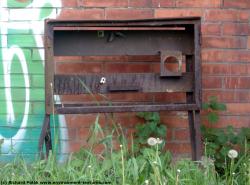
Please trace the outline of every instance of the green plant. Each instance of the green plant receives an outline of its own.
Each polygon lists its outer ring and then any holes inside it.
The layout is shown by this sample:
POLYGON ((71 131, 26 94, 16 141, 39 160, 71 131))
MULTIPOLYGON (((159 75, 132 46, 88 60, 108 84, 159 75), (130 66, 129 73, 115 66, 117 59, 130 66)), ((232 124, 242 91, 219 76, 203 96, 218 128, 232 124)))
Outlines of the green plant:
POLYGON ((226 169, 230 166, 229 159, 227 155, 229 150, 234 148, 239 150, 241 156, 250 152, 248 150, 250 142, 250 128, 242 128, 239 132, 230 125, 224 129, 220 129, 212 127, 219 121, 219 111, 226 111, 226 105, 218 102, 216 97, 211 97, 207 103, 204 103, 203 108, 207 122, 206 126, 203 124, 201 129, 205 146, 205 155, 215 160, 215 164, 216 170, 221 174, 226 174, 226 169))
MULTIPOLYGON (((197 163, 189 160, 181 160, 171 164, 171 156, 169 152, 164 152, 157 149, 159 145, 143 147, 137 155, 131 155, 128 145, 125 144, 117 149, 104 147, 104 150, 111 150, 100 154, 93 154, 93 147, 81 149, 79 152, 70 155, 66 163, 58 164, 54 155, 50 153, 48 160, 39 160, 32 163, 26 163, 22 157, 17 157, 17 159, 11 163, 5 164, 0 164, 0 173, 5 175, 0 175, 0 182, 4 183, 15 182, 32 181, 32 184, 43 184, 39 182, 47 182, 53 184, 58 184, 61 182, 72 184, 80 182, 89 182, 95 184, 99 184, 93 182, 109 182, 113 185, 129 184, 130 185, 142 185, 146 184, 155 185, 162 185, 166 184, 171 185, 219 185, 225 184, 229 185, 234 184, 245 185, 250 183, 250 154, 242 155, 237 161, 231 161, 226 171, 232 174, 235 173, 231 179, 226 176, 219 176, 214 169, 213 162, 206 160, 200 161, 201 165, 197 165, 197 163), (238 171, 234 169, 239 169, 238 171)), ((95 146, 95 143, 99 144, 108 145, 109 142, 101 142, 107 137, 113 141, 114 131, 105 133, 99 123, 99 115, 91 128, 92 135, 91 146, 95 146)), ((128 143, 125 136, 121 143, 128 143)))
POLYGON ((166 133, 167 129, 166 126, 160 123, 160 117, 158 112, 141 112, 136 115, 140 118, 143 119, 144 122, 142 123, 138 123, 135 128, 135 141, 134 143, 135 147, 135 151, 138 151, 146 145, 147 143, 148 138, 152 137, 156 138, 160 138, 163 142, 162 143, 159 147, 159 149, 162 149, 164 146, 165 141, 166 137, 166 133))

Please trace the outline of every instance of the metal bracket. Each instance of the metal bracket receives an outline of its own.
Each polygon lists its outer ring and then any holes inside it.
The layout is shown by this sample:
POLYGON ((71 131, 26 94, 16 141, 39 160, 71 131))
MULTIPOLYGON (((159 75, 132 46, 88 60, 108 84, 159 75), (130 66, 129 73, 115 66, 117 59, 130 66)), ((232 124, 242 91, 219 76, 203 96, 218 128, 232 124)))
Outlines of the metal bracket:
POLYGON ((163 77, 177 77, 182 76, 182 52, 178 51, 161 51, 160 54, 161 58, 160 71, 160 76, 163 77), (165 64, 170 57, 171 59, 171 57, 175 58, 178 63, 178 69, 175 73, 175 71, 171 71, 167 69, 166 70, 165 64))

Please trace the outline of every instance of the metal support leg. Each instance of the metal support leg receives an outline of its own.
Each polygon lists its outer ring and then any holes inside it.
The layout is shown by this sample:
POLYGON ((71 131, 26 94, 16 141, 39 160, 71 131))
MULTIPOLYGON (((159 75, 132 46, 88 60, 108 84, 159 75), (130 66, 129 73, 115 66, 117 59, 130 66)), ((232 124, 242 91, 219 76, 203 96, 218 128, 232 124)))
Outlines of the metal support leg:
POLYGON ((195 116, 193 117, 195 118, 194 121, 195 135, 195 139, 196 143, 195 141, 196 147, 195 153, 196 155, 196 160, 200 160, 202 155, 202 150, 201 135, 201 126, 200 122, 201 124, 200 115, 200 110, 195 110, 197 111, 194 111, 195 116))
POLYGON ((42 129, 39 140, 39 145, 38 149, 40 156, 40 158, 44 159, 43 149, 43 145, 45 141, 46 151, 46 158, 48 158, 49 152, 51 150, 52 150, 51 134, 50 129, 50 115, 48 114, 46 114, 44 120, 43 124, 42 129))
POLYGON ((200 160, 201 158, 201 141, 200 124, 200 111, 188 111, 188 119, 189 123, 190 137, 192 152, 192 160, 200 160))
POLYGON ((46 153, 46 158, 48 158, 49 154, 49 153, 52 149, 52 141, 51 134, 50 123, 50 119, 48 119, 47 125, 47 129, 45 137, 45 141, 46 153))

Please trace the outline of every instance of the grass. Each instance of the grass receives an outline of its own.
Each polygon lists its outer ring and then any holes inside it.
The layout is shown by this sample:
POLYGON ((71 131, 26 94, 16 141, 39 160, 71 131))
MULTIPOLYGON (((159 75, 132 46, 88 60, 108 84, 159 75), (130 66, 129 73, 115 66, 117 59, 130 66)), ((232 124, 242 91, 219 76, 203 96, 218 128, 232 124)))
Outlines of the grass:
MULTIPOLYGON (((124 135, 122 127, 114 122, 111 114, 110 118, 112 124, 103 130, 99 123, 99 114, 91 128, 88 140, 89 144, 89 148, 82 149, 78 152, 70 155, 68 159, 65 163, 61 164, 57 162, 56 156, 51 153, 47 160, 37 160, 32 163, 28 163, 19 156, 12 163, 4 164, 0 164, 0 184, 22 184, 42 184, 46 182, 53 184, 103 184, 105 183, 117 185, 207 185, 250 185, 250 156, 249 149, 246 147, 243 155, 239 158, 230 159, 226 155, 225 174, 219 174, 215 169, 214 160, 205 155, 201 161, 192 161, 188 159, 183 159, 173 163, 171 155, 168 151, 162 151, 163 146, 159 143, 154 146, 143 146, 138 151, 132 136, 130 144, 124 135), (92 151, 100 145, 104 145, 104 149, 102 153, 96 154, 92 151), (113 143, 118 143, 119 148, 115 147, 113 143)), ((54 145, 58 145, 58 133, 54 133, 56 140, 54 145)), ((81 82, 88 93, 92 94, 82 81, 81 82)), ((98 100, 95 101, 98 106, 98 100)), ((53 122, 55 123, 54 117, 53 122)))
POLYGON ((248 149, 245 150, 243 155, 239 158, 233 159, 227 158, 226 170, 225 174, 220 175, 216 172, 214 162, 211 158, 205 157, 200 161, 195 162, 187 159, 183 159, 173 163, 169 152, 160 150, 158 144, 141 148, 139 152, 133 153, 133 141, 130 146, 122 133, 122 129, 119 125, 114 127, 108 134, 99 125, 99 116, 91 128, 91 134, 89 137, 90 147, 86 149, 82 149, 77 153, 71 154, 66 162, 62 164, 57 163, 56 157, 51 154, 47 160, 38 160, 30 164, 25 162, 22 157, 18 157, 11 163, 1 165, 0 168, 0 182, 17 181, 15 182, 33 181, 33 184, 44 182, 58 182, 54 184, 62 182, 70 184, 75 184, 71 182, 83 182, 91 184, 98 184, 98 182, 105 182, 117 185, 140 185, 144 184, 155 185, 250 185, 250 157, 248 149), (104 152, 99 154, 94 154, 94 148, 99 145, 104 145, 104 152), (118 144, 118 148, 111 145, 115 139, 118 144))

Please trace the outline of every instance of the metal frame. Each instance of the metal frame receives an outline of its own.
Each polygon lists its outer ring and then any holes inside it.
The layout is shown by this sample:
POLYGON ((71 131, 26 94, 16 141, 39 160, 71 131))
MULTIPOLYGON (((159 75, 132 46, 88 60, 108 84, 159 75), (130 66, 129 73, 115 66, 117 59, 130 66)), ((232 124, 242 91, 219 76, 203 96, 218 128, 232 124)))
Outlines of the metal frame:
MULTIPOLYGON (((50 150, 52 150, 52 144, 50 128, 50 114, 73 114, 96 113, 121 112, 158 111, 168 110, 171 111, 187 111, 189 124, 192 152, 192 160, 198 160, 201 156, 200 112, 201 104, 201 84, 200 49, 200 18, 195 17, 193 18, 181 18, 142 20, 132 20, 112 21, 114 20, 99 21, 71 20, 45 20, 45 39, 44 37, 45 46, 45 117, 39 141, 39 152, 43 158, 43 145, 45 142, 46 150, 46 156, 47 158, 50 150), (59 75, 55 74, 55 66, 53 58, 55 54, 54 50, 56 46, 54 44, 55 31, 64 31, 62 30, 78 31, 82 30, 87 31, 91 30, 100 31, 108 30, 109 31, 136 31, 140 30, 149 31, 155 30, 168 31, 184 31, 188 28, 193 29, 193 50, 188 52, 189 46, 186 54, 179 51, 159 51, 149 50, 150 54, 160 54, 161 61, 161 70, 160 74, 148 73, 122 74, 115 74, 105 75, 105 80, 111 83, 100 83, 100 79, 103 79, 103 74, 95 75, 91 74, 73 75, 59 75), (79 87, 79 81, 84 81, 93 92, 99 93, 137 91, 144 92, 151 92, 153 88, 155 92, 185 92, 187 98, 186 103, 178 104, 164 104, 150 103, 146 104, 140 103, 117 103, 112 105, 102 104, 98 105, 82 104, 75 104, 61 105, 55 104, 53 99, 55 94, 61 95, 66 94, 79 94, 86 93, 85 89, 79 87), (174 56, 178 60, 180 69, 181 65, 182 55, 186 55, 186 72, 182 73, 180 70, 176 73, 171 72, 164 69, 164 60, 169 56, 174 56), (122 79, 127 79, 128 84, 119 85, 122 79)), ((108 51, 106 55, 110 55, 112 51, 108 51)), ((92 54, 97 55, 98 51, 92 54)), ((122 53, 122 49, 117 54, 122 53)), ((140 51, 139 55, 144 52, 140 51)))

